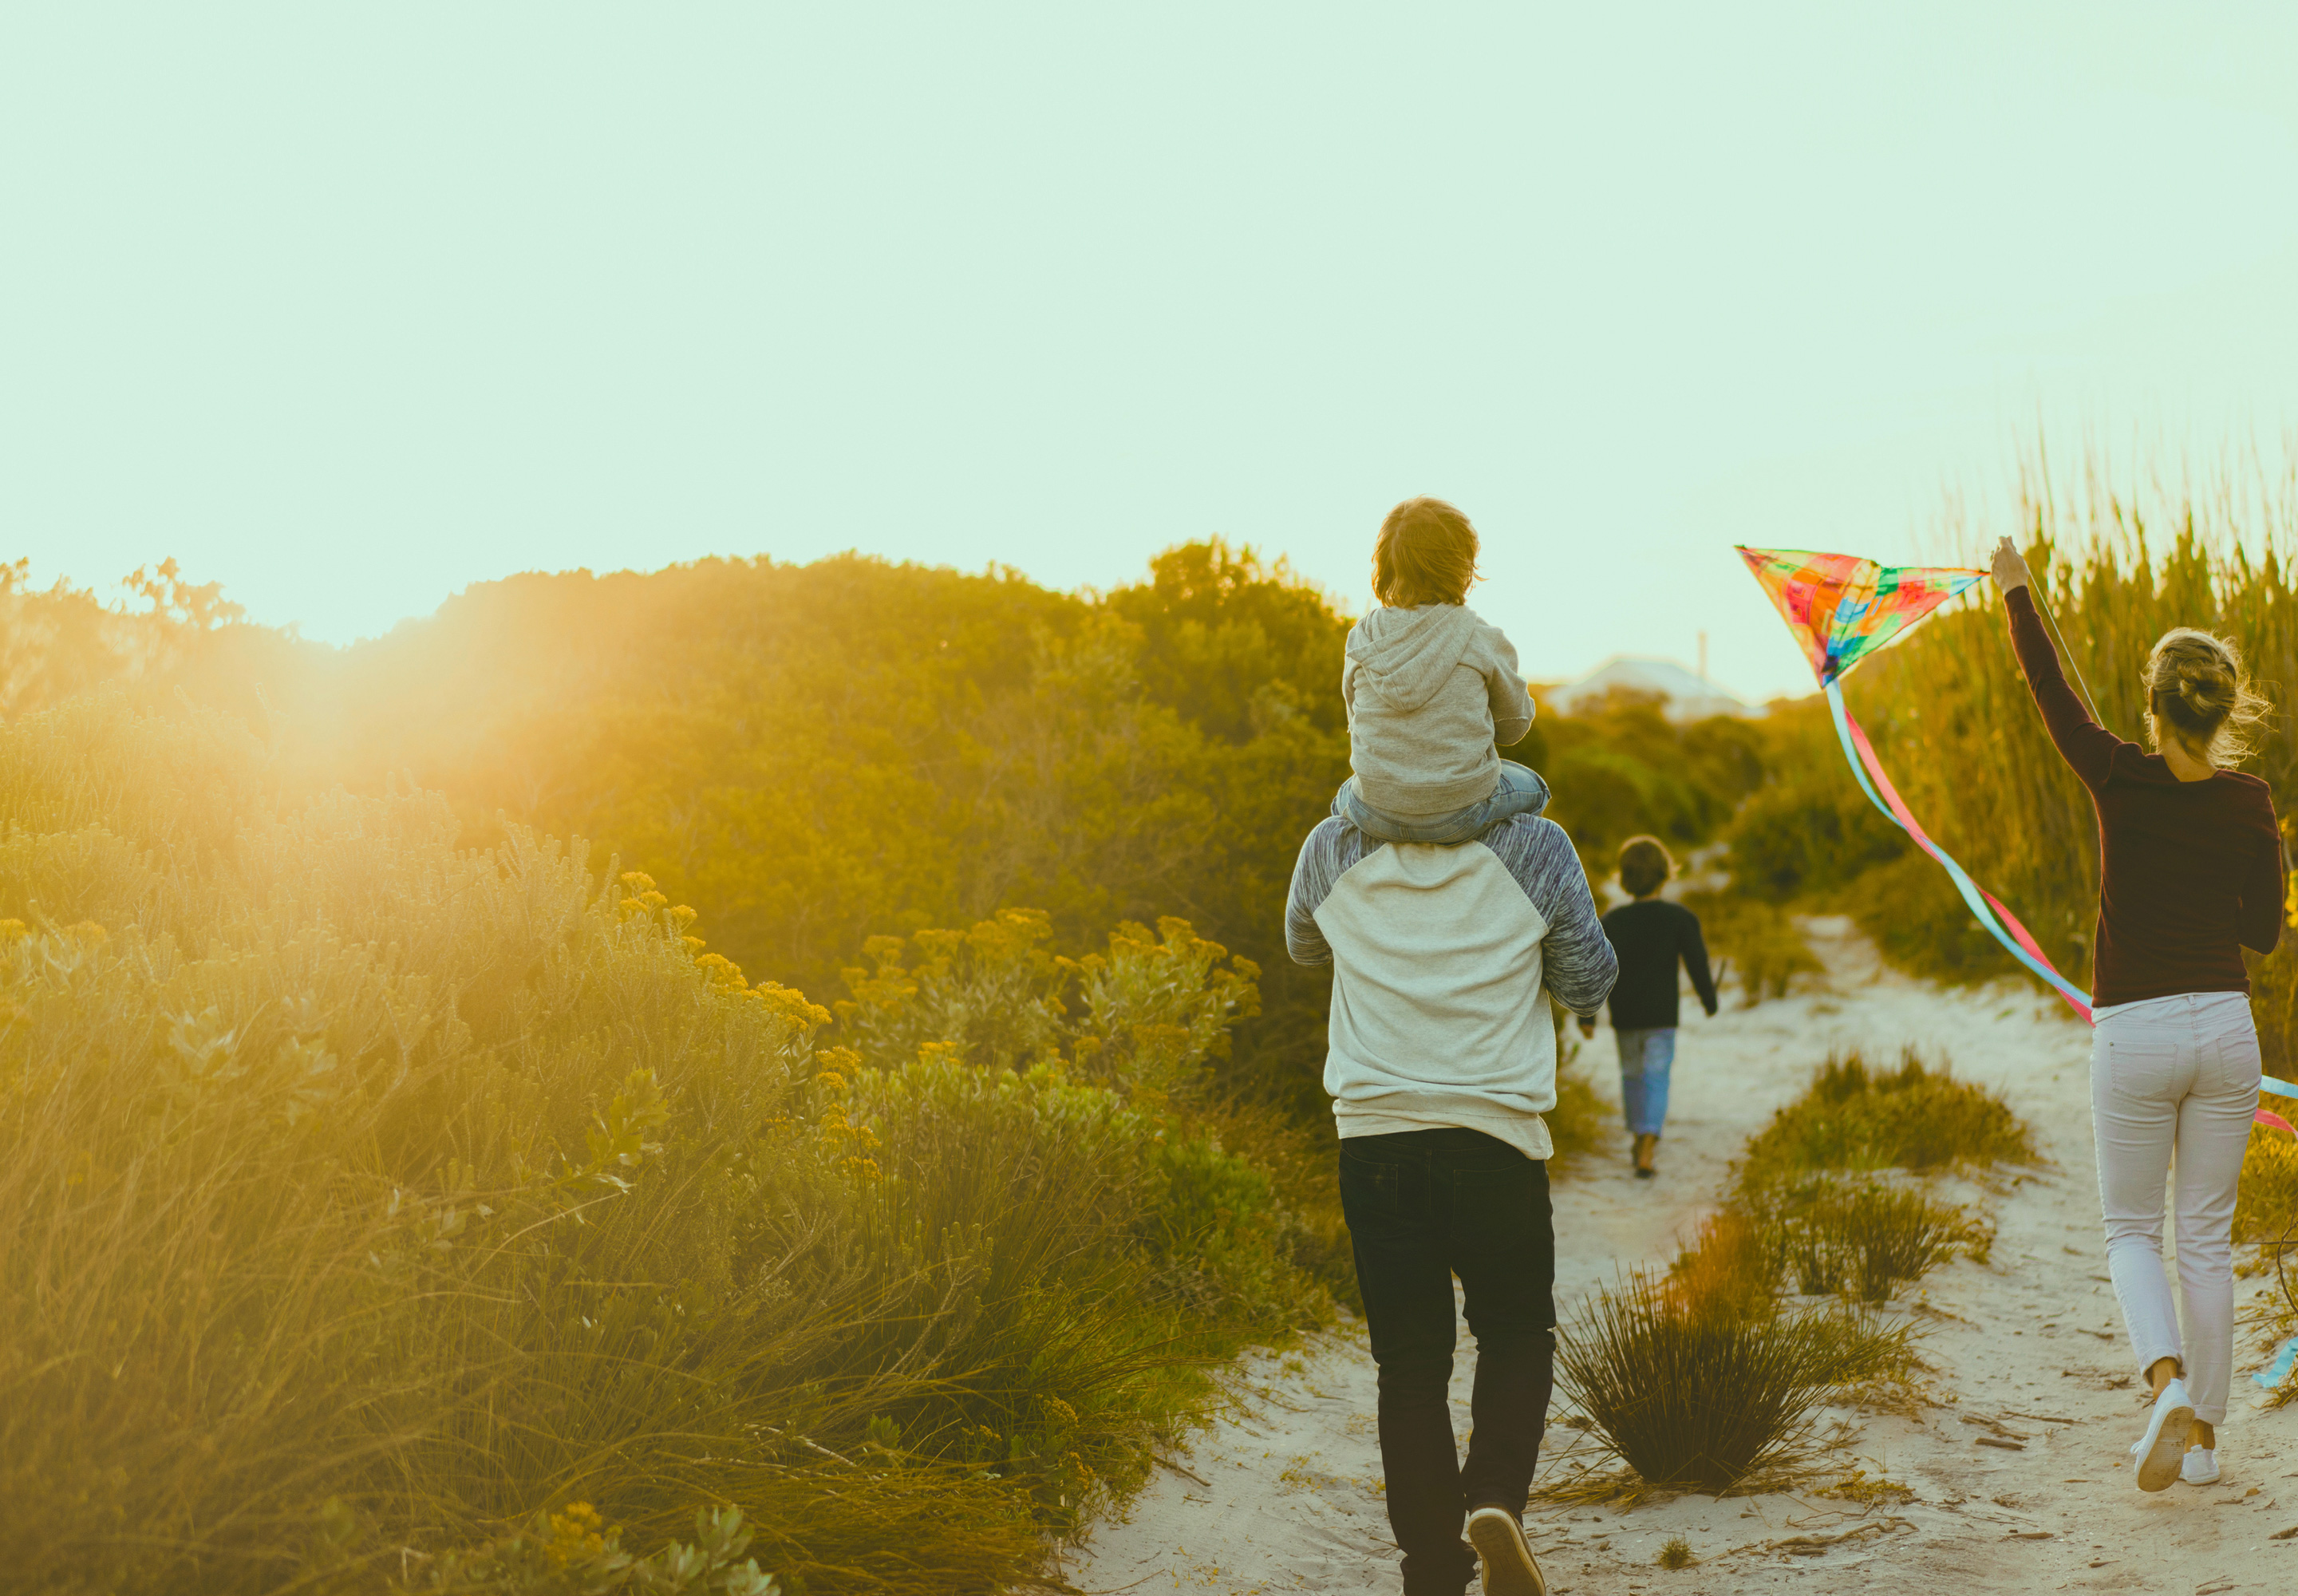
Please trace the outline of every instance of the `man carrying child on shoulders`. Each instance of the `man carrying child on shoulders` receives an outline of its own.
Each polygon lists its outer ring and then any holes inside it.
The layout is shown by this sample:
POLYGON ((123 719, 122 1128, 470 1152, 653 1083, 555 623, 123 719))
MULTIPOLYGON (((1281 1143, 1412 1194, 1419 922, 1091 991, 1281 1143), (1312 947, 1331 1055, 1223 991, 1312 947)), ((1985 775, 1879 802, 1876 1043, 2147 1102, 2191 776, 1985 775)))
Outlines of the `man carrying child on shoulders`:
POLYGON ((1534 713, 1506 638, 1464 607, 1478 543, 1467 517, 1440 500, 1400 504, 1381 527, 1374 560, 1376 608, 1351 632, 1344 675, 1354 775, 1301 849, 1287 904, 1287 947, 1297 963, 1335 966, 1325 1077, 1341 1138, 1340 1182, 1379 1381, 1378 1425, 1390 1521, 1401 1551, 1406 1596, 1459 1596, 1481 1567, 1486 1596, 1544 1596, 1547 1588, 1520 1528, 1552 1385, 1554 1240, 1545 1161, 1552 1151, 1542 1112, 1555 1107, 1556 1028, 1547 995, 1575 1014, 1593 1014, 1613 985, 1616 966, 1569 837, 1539 814, 1549 794, 1536 773, 1499 759, 1493 743, 1520 740, 1534 713), (1459 1460, 1446 1397, 1455 1344, 1454 1275, 1478 1349, 1467 1462, 1459 1460))

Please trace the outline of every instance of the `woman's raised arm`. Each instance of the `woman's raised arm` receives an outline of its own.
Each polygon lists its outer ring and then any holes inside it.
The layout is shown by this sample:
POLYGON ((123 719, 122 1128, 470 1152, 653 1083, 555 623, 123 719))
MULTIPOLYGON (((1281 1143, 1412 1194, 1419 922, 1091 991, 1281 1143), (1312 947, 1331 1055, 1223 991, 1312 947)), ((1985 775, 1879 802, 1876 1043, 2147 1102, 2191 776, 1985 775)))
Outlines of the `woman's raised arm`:
POLYGON ((2048 733, 2069 767, 2088 786, 2104 784, 2121 740, 2097 724, 2067 681, 2055 649, 2044 625, 2029 588, 2030 575, 2024 560, 2006 536, 1995 550, 1991 573, 2003 594, 2013 648, 2048 733))

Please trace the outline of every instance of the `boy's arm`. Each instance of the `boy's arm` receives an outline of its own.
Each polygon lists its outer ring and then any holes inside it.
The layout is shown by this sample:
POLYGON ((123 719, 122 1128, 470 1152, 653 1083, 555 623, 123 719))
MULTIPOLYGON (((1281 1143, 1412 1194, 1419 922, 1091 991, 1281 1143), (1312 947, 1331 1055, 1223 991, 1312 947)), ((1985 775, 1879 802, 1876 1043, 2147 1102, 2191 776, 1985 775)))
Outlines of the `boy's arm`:
POLYGON ((1696 914, 1687 909, 1682 911, 1679 945, 1681 955, 1706 1013, 1712 1018, 1718 1013, 1718 998, 1705 945, 1701 925, 1696 914))
POLYGON ((1529 732, 1537 711, 1525 686, 1512 644, 1499 629, 1486 624, 1484 630, 1490 657, 1484 671, 1497 747, 1505 748, 1523 740, 1529 732))

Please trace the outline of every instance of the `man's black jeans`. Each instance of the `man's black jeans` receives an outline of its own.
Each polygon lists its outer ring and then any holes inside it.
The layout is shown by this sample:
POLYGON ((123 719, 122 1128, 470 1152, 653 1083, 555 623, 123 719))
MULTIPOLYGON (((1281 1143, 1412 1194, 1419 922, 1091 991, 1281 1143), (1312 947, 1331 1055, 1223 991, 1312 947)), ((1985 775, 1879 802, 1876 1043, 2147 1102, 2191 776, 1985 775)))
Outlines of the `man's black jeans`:
POLYGON ((1378 1374, 1378 1425, 1390 1522, 1401 1551, 1406 1596, 1459 1596, 1476 1570, 1475 1559, 1461 1537, 1466 1512, 1490 1504, 1521 1516, 1536 1463, 1552 1385, 1554 1242, 1547 1167, 1493 1137, 1460 1127, 1343 1139, 1340 1154, 1340 1187, 1378 1374), (1464 1288, 1466 1317, 1477 1344, 1470 1445, 1465 1467, 1458 1460, 1447 1396, 1455 1339, 1454 1274, 1464 1288))

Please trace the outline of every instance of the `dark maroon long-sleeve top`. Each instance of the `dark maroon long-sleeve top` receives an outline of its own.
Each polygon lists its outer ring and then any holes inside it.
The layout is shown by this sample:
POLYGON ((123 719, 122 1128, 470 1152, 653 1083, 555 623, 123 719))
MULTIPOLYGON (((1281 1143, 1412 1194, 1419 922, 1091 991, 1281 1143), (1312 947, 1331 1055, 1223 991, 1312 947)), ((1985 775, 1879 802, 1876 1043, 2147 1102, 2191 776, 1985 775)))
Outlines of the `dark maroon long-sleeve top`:
POLYGON ((2204 781, 2181 781, 2160 756, 2113 735, 2094 721, 2067 682, 2030 594, 2023 585, 2004 595, 2013 643, 2047 731, 2062 758, 2089 790, 2099 819, 2102 898, 2094 946, 2094 1008, 2184 993, 2250 990, 2240 947, 2271 952, 2282 926, 2284 879, 2276 817, 2268 783, 2254 776, 2221 769, 2204 781))

